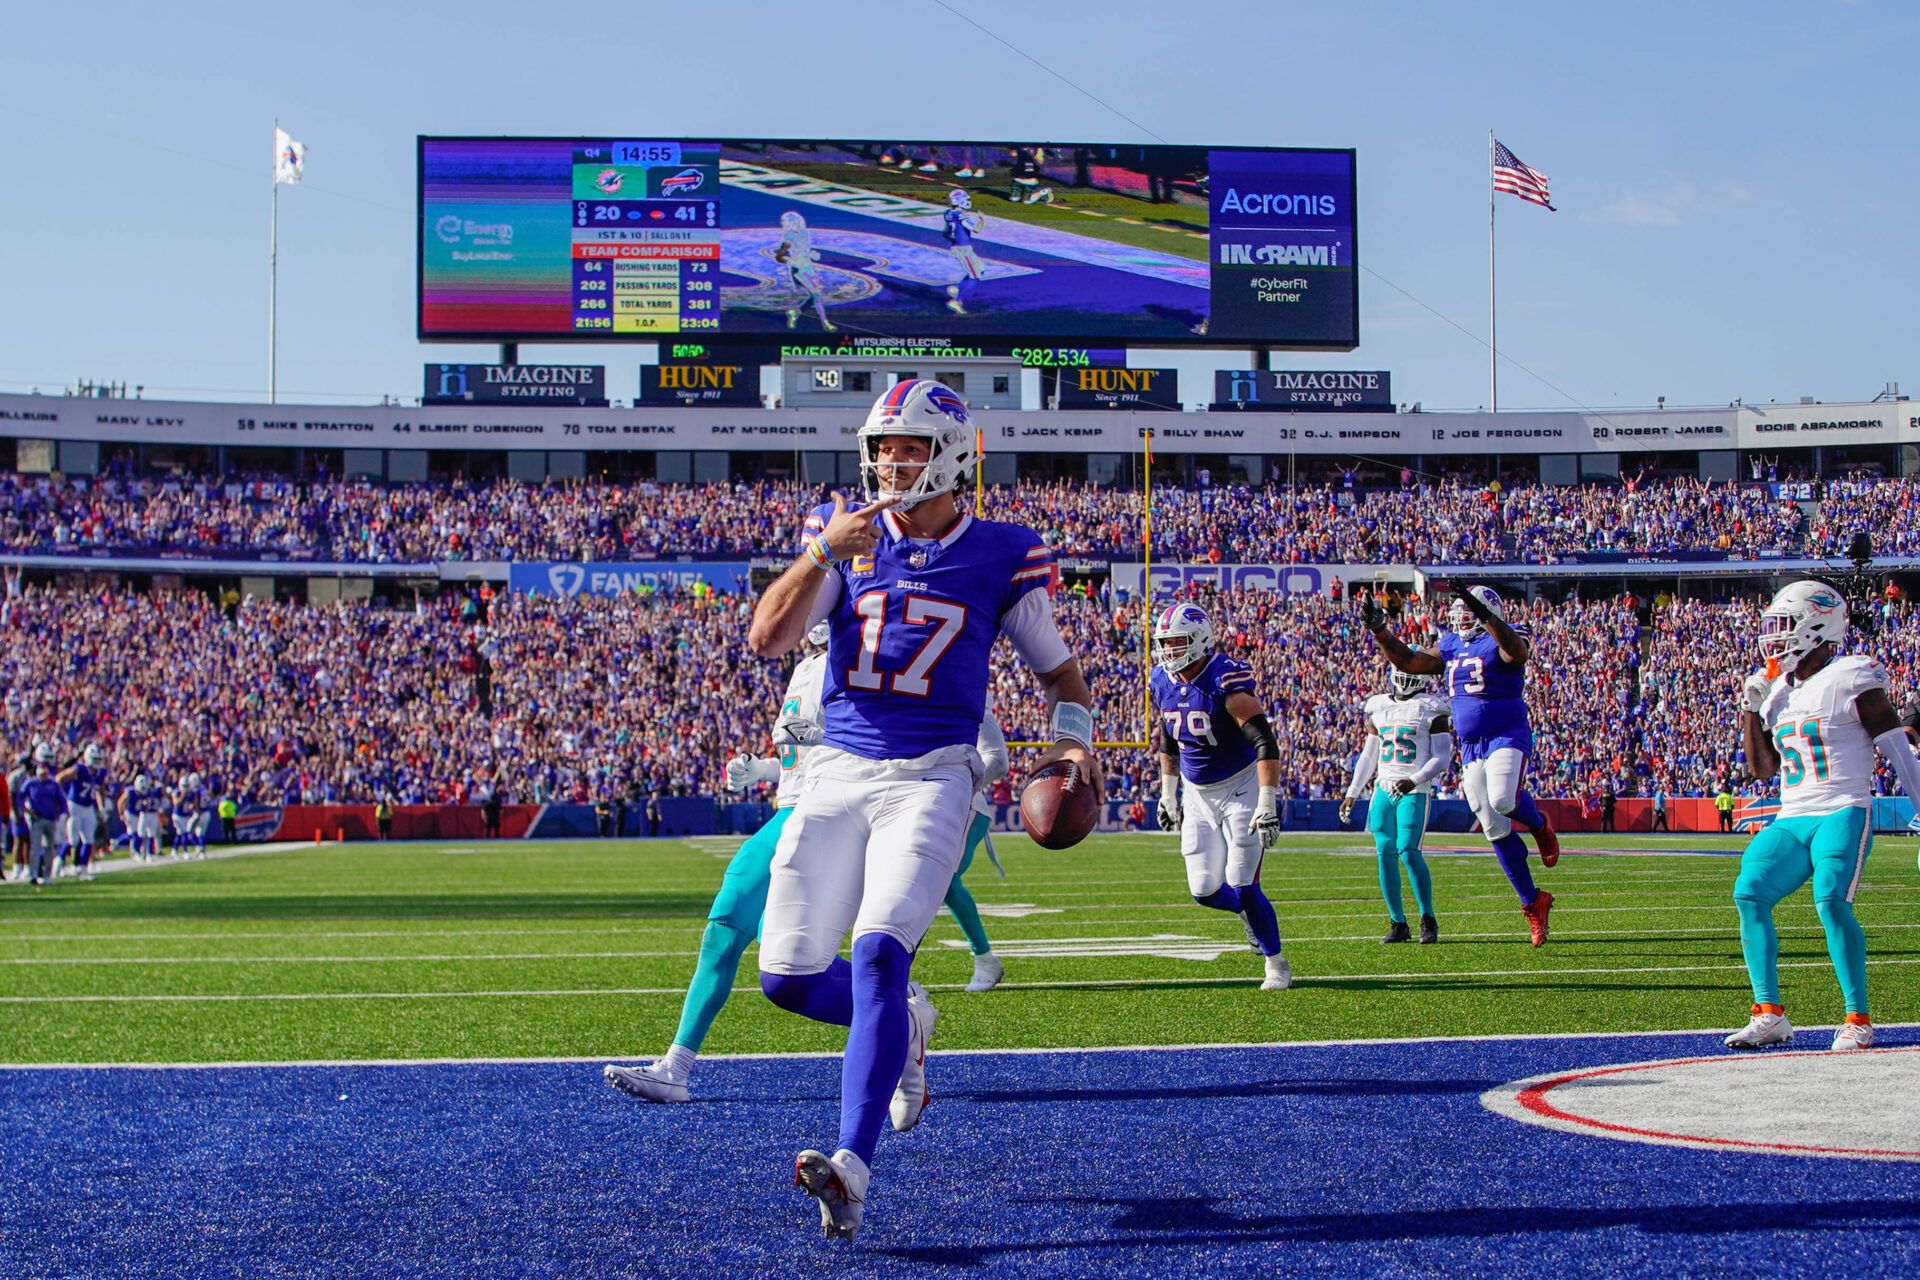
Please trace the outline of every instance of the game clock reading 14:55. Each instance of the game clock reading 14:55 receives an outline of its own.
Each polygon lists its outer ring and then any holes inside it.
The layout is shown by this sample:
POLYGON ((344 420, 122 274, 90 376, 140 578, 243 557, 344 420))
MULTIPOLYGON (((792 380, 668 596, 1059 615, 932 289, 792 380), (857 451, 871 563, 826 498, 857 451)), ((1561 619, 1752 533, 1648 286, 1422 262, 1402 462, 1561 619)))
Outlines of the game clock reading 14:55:
POLYGON ((719 329, 721 238, 717 148, 695 150, 677 142, 620 141, 576 146, 572 155, 572 328, 576 333, 671 334, 719 329))

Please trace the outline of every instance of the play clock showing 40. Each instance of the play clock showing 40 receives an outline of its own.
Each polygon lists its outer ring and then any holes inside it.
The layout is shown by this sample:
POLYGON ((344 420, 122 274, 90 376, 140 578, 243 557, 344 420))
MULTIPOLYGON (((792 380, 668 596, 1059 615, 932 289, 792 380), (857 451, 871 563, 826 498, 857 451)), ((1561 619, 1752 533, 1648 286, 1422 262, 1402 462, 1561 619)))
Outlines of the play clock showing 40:
POLYGON ((720 326, 720 210, 717 148, 691 148, 677 142, 613 141, 575 146, 572 156, 572 327, 577 332, 668 334, 717 330, 720 326))

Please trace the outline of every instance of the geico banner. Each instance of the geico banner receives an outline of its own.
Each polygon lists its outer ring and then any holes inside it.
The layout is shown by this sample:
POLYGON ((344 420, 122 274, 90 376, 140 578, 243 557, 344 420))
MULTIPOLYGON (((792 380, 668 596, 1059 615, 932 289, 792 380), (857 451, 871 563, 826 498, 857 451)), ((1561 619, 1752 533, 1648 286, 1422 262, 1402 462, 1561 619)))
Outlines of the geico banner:
MULTIPOLYGON (((989 410, 976 414, 988 452, 1138 453, 1150 431, 1154 448, 1164 454, 1305 454, 1386 456, 1579 453, 1729 448, 1781 449, 1826 444, 1920 442, 1920 412, 1902 401, 1893 405, 1802 406, 1732 411, 1668 411, 1625 414, 1537 413, 1162 413, 1119 408, 1102 413, 989 410)), ((396 406, 335 407, 0 395, 0 436, 47 440, 244 447, 397 449, 702 450, 851 451, 862 414, 842 409, 769 410, 750 407, 396 406)))
MULTIPOLYGON (((1149 600, 1170 596, 1192 585, 1204 585, 1219 590, 1261 591, 1283 595, 1321 595, 1330 593, 1336 580, 1342 585, 1343 594, 1356 586, 1382 580, 1399 583, 1412 582, 1416 571, 1409 565, 1199 564, 1154 563, 1148 571, 1149 600)), ((1143 565, 1138 562, 1117 562, 1112 565, 1112 586, 1140 595, 1143 565)))
POLYGON ((750 569, 748 562, 650 562, 605 563, 513 563, 508 571, 509 590, 531 594, 571 597, 583 595, 604 596, 680 592, 700 582, 725 592, 747 591, 750 569))

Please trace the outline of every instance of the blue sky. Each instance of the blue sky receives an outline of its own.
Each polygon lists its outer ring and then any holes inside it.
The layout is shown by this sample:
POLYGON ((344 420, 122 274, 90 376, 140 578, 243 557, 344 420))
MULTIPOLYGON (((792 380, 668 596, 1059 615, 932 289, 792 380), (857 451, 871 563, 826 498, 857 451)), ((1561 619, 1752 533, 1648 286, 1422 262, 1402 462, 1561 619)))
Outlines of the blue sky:
MULTIPOLYGON (((1501 351, 1501 402, 1511 408, 1868 398, 1893 378, 1914 394, 1920 188, 1904 59, 1920 29, 1920 9, 1897 3, 1501 5, 953 0, 953 7, 1170 142, 1357 147, 1360 167, 1361 347, 1346 356, 1300 355, 1291 366, 1391 369, 1398 401, 1467 408, 1487 401, 1487 129, 1552 179, 1558 214, 1500 197, 1501 351)), ((110 378, 193 399, 257 397, 265 386, 270 129, 274 116, 309 147, 308 182, 281 192, 280 388, 285 400, 418 394, 423 360, 490 357, 489 347, 422 347, 413 340, 414 136, 419 133, 996 137, 1150 141, 1143 131, 930 0, 529 5, 469 0, 462 4, 288 6, 100 3, 15 9, 0 56, 4 343, 0 390, 110 378)), ((612 346, 585 351, 630 387, 631 353, 612 346)), ((526 347, 522 359, 577 358, 582 348, 526 347)))

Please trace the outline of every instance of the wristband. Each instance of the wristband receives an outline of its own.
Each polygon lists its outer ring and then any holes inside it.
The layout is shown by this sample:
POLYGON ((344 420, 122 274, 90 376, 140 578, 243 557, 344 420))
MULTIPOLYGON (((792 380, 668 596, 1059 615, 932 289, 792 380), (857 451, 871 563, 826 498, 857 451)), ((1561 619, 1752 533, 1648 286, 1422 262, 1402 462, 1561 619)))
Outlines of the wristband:
POLYGON ((1054 706, 1051 717, 1051 734, 1056 743, 1063 739, 1072 741, 1091 751, 1094 742, 1093 717, 1090 708, 1077 703, 1063 701, 1054 706))
POLYGON ((1256 812, 1277 812, 1278 789, 1274 786, 1260 786, 1258 792, 1256 807, 1256 812))
POLYGON ((823 547, 821 538, 817 537, 806 545, 805 554, 810 561, 821 569, 830 569, 832 564, 823 547))

